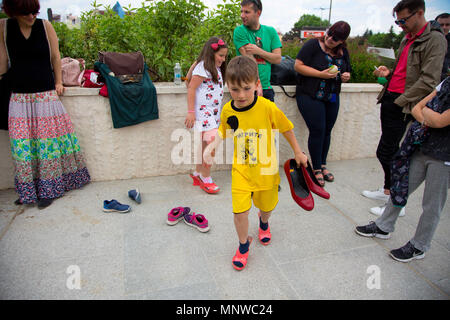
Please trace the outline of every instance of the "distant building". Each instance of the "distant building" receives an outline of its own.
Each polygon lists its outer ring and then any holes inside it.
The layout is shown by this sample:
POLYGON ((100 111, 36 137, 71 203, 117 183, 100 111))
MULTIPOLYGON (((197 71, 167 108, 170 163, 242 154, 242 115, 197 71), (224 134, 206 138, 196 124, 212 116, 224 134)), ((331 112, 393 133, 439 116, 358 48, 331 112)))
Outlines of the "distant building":
POLYGON ((59 14, 54 14, 51 9, 50 7, 47 11, 48 19, 49 21, 54 22, 62 22, 66 24, 69 28, 79 27, 80 25, 80 21, 79 17, 74 15, 71 13, 63 15, 63 16, 59 14))
POLYGON ((80 20, 78 16, 75 16, 70 13, 65 16, 65 21, 67 25, 69 25, 76 26, 80 24, 80 20))
POLYGON ((324 36, 326 31, 327 27, 314 27, 304 26, 300 32, 300 37, 301 39, 305 39, 324 36))

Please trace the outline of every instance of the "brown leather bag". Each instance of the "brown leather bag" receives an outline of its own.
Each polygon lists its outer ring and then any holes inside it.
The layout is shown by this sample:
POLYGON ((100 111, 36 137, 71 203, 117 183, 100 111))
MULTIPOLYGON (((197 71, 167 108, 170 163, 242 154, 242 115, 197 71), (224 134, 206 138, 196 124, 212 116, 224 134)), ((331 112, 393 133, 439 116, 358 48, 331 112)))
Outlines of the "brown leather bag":
POLYGON ((127 53, 109 52, 105 52, 99 51, 99 62, 106 64, 115 75, 115 76, 141 74, 144 69, 144 56, 140 51, 136 52, 127 53))

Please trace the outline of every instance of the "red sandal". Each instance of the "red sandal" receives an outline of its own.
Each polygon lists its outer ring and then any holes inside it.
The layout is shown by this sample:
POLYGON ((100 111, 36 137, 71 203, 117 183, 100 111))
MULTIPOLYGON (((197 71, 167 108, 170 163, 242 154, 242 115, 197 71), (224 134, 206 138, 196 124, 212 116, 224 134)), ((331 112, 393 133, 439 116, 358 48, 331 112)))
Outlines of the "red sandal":
MULTIPOLYGON (((267 230, 264 230, 259 227, 259 240, 262 245, 267 246, 271 241, 271 237, 270 226, 268 226, 267 230), (263 239, 269 239, 268 241, 264 242, 263 239)), ((260 219, 261 217, 261 216, 259 212, 258 215, 260 219)))
POLYGON ((193 184, 194 186, 198 186, 206 192, 210 194, 215 194, 219 192, 220 190, 220 188, 214 183, 204 183, 200 177, 201 176, 197 176, 190 174, 190 176, 193 180, 193 184))
POLYGON ((193 180, 193 186, 199 186, 200 184, 200 180, 199 176, 196 176, 192 174, 190 174, 190 176, 193 180))
POLYGON ((210 194, 215 194, 219 192, 220 190, 220 188, 214 183, 205 183, 201 182, 200 184, 200 188, 204 190, 206 192, 210 194))
MULTIPOLYGON (((239 251, 239 248, 238 248, 232 260, 232 262, 233 268, 239 271, 243 270, 245 267, 247 263, 249 253, 249 249, 245 254, 241 254, 239 251), (240 267, 236 266, 233 262, 238 262, 242 264, 242 267, 240 267)), ((252 241, 252 237, 249 236, 248 239, 249 243, 249 247, 252 241)))

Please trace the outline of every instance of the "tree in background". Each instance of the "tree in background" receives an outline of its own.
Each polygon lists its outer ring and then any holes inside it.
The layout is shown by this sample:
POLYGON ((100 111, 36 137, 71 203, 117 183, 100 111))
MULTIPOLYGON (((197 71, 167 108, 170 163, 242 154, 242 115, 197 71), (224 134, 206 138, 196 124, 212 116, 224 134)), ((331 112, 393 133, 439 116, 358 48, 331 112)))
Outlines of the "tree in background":
POLYGON ((393 26, 391 26, 388 33, 379 33, 373 34, 370 30, 370 33, 367 38, 368 44, 375 47, 386 48, 393 48, 397 50, 399 46, 401 41, 405 35, 403 31, 399 34, 397 35, 394 31, 393 26))
POLYGON ((143 2, 141 8, 124 7, 125 15, 123 19, 107 5, 103 5, 93 1, 90 10, 81 13, 79 28, 69 29, 64 23, 52 22, 59 39, 60 51, 63 57, 81 58, 85 59, 87 68, 92 68, 94 63, 98 58, 98 51, 130 52, 141 51, 150 70, 154 81, 173 81, 173 69, 176 62, 180 63, 185 73, 197 57, 201 50, 205 41, 212 36, 220 36, 228 43, 230 60, 235 54, 232 38, 234 28, 241 23, 240 14, 240 0, 223 0, 223 4, 219 4, 216 9, 205 12, 207 8, 201 0, 155 0, 143 2))
POLYGON ((294 27, 287 33, 283 36, 283 40, 293 40, 296 38, 300 38, 300 34, 301 30, 305 27, 325 27, 329 26, 329 24, 328 20, 323 20, 319 17, 311 14, 305 14, 300 17, 300 18, 294 25, 294 27))

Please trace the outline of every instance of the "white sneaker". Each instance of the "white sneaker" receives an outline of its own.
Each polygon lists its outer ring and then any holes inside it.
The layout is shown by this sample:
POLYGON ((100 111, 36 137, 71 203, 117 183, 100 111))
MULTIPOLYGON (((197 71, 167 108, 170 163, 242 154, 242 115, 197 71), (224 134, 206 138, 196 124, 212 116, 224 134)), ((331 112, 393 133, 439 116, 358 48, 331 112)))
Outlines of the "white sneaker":
MULTIPOLYGON (((384 206, 370 208, 369 212, 375 215, 380 216, 383 214, 383 213, 386 207, 386 205, 384 206)), ((401 217, 405 216, 405 207, 403 207, 400 212, 399 216, 401 217)))
POLYGON ((389 200, 390 196, 391 195, 386 195, 384 192, 384 188, 380 188, 380 189, 373 191, 367 191, 369 190, 362 191, 362 195, 368 198, 376 200, 381 200, 386 202, 389 200))

